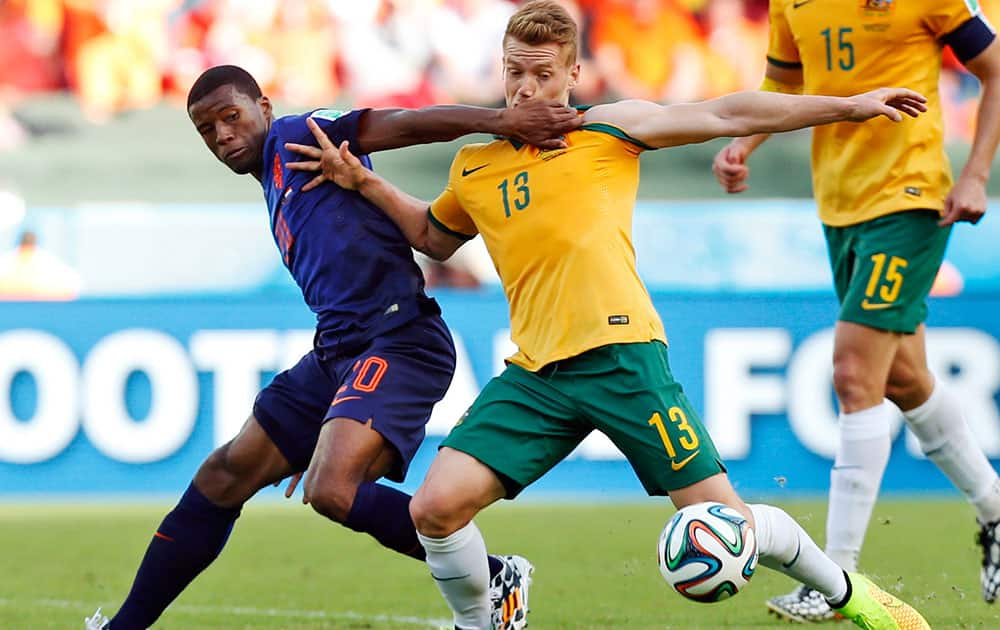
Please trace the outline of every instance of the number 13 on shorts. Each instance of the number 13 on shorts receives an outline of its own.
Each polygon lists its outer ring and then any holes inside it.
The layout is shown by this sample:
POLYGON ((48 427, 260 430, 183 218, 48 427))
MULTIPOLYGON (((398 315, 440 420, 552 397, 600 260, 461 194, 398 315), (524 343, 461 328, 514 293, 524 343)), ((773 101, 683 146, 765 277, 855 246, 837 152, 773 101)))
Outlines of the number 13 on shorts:
POLYGON ((685 412, 679 406, 672 406, 667 411, 667 417, 672 427, 676 427, 677 439, 677 445, 686 451, 694 453, 677 462, 677 449, 667 429, 667 425, 659 412, 654 412, 647 423, 657 430, 666 452, 671 461, 672 468, 676 471, 681 468, 696 455, 699 447, 699 439, 696 433, 689 423, 685 412))

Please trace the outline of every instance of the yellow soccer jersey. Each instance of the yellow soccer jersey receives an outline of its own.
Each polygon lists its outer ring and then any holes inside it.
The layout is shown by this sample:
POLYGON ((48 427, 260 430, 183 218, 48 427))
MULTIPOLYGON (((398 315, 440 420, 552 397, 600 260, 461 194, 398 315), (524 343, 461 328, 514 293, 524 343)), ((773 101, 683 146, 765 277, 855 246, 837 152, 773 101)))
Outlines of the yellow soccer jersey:
POLYGON ((775 65, 793 67, 801 64, 804 80, 803 93, 846 96, 882 87, 907 87, 928 97, 928 111, 915 120, 904 115, 903 123, 894 123, 883 117, 864 123, 838 123, 814 128, 812 152, 813 185, 822 222, 832 226, 850 225, 899 211, 921 208, 941 210, 952 183, 950 166, 943 150, 943 123, 938 92, 942 39, 979 14, 976 0, 770 0, 771 31, 768 58, 775 65))
POLYGON ((431 204, 430 219, 438 228, 466 239, 481 234, 496 267, 509 303, 513 339, 519 351, 509 360, 533 372, 551 362, 575 356, 602 345, 631 342, 666 341, 662 323, 637 272, 631 236, 633 208, 638 187, 640 146, 615 127, 592 123, 567 135, 567 149, 543 151, 506 140, 463 146, 453 161, 446 190, 431 204))

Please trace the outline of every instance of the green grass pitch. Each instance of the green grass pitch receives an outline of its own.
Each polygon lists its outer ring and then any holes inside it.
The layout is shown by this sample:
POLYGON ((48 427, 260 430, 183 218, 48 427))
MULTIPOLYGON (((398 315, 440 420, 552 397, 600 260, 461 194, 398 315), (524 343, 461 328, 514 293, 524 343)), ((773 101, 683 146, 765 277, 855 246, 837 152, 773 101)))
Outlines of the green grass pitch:
MULTIPOLYGON (((155 626, 162 630, 214 629, 429 628, 448 621, 448 611, 423 565, 383 550, 368 538, 329 523, 302 505, 265 502, 246 508, 222 557, 192 584, 155 626)), ((765 614, 764 598, 790 589, 792 581, 761 568, 745 591, 733 599, 716 605, 693 604, 668 591, 655 566, 655 540, 672 510, 661 502, 593 505, 524 503, 499 505, 486 511, 478 521, 493 551, 522 553, 538 567, 531 593, 531 626, 534 630, 573 628, 761 628, 788 627, 765 614)), ((82 628, 82 618, 99 605, 114 611, 126 593, 142 553, 166 506, 93 505, 75 506, 0 504, 0 629, 82 628)), ((881 584, 919 607, 934 628, 1000 628, 1000 609, 982 603, 978 589, 979 550, 973 543, 972 510, 960 501, 885 501, 877 506, 865 548, 864 566, 881 584)), ((814 535, 821 539, 826 509, 820 501, 782 504, 814 535)))

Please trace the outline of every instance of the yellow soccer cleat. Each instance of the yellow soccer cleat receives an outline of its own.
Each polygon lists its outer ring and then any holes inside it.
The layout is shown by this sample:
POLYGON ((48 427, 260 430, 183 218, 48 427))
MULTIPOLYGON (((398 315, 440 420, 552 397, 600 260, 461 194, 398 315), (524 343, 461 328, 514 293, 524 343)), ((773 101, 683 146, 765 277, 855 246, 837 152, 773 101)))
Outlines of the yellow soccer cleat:
POLYGON ((869 630, 930 630, 930 625, 914 608, 883 590, 863 575, 852 573, 848 575, 852 589, 850 598, 843 607, 833 609, 860 627, 869 630))

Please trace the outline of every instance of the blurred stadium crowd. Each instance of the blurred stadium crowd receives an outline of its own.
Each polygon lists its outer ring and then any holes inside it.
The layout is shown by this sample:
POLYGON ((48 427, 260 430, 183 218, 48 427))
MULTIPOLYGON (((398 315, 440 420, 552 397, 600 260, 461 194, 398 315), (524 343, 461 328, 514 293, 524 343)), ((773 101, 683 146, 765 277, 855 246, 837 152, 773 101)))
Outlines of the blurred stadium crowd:
MULTIPOLYGON (((206 67, 226 63, 241 64, 254 74, 271 97, 294 107, 346 102, 358 106, 414 106, 451 102, 493 104, 502 102, 498 49, 506 21, 517 5, 507 0, 6 0, 0 5, 0 147, 15 145, 25 137, 12 111, 24 96, 44 92, 71 90, 89 120, 99 122, 124 111, 182 99, 191 83, 206 67)), ((666 102, 688 101, 756 87, 762 75, 767 41, 767 0, 563 0, 582 24, 583 83, 575 93, 578 102, 595 102, 623 96, 666 102)), ((953 59, 945 60, 951 69, 943 83, 952 138, 967 139, 974 109, 975 81, 960 72, 953 59)))

